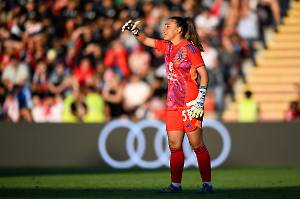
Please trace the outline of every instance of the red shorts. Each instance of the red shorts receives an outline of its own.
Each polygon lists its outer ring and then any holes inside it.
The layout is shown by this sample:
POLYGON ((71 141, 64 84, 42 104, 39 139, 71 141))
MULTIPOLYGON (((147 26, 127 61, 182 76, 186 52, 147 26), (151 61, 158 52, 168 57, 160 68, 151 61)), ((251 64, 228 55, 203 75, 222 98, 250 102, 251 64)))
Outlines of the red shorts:
POLYGON ((202 118, 198 119, 192 118, 188 116, 188 112, 186 112, 190 109, 187 107, 188 108, 184 108, 176 110, 167 110, 166 115, 166 130, 169 131, 180 131, 188 133, 189 132, 196 130, 196 128, 202 128, 202 118))

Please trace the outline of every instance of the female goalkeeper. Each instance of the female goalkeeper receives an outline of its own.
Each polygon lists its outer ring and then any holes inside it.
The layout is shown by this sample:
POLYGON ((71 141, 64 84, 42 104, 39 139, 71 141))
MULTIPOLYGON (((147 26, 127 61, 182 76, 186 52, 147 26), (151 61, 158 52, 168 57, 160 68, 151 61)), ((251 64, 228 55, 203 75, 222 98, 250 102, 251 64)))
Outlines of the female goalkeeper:
POLYGON ((159 51, 164 53, 168 83, 166 126, 169 146, 171 153, 170 161, 171 179, 171 184, 167 187, 161 190, 161 192, 182 192, 181 182, 184 163, 184 154, 182 148, 182 144, 185 132, 186 133, 190 144, 196 155, 199 169, 203 184, 199 191, 201 193, 213 193, 211 182, 211 169, 209 153, 203 142, 202 129, 202 122, 204 110, 204 102, 207 91, 208 77, 207 73, 200 51, 204 51, 194 25, 191 19, 176 16, 169 18, 163 28, 163 40, 158 40, 147 37, 138 29, 138 22, 133 22, 130 20, 124 24, 122 31, 127 30, 131 31, 136 38, 145 45, 156 48, 159 51))

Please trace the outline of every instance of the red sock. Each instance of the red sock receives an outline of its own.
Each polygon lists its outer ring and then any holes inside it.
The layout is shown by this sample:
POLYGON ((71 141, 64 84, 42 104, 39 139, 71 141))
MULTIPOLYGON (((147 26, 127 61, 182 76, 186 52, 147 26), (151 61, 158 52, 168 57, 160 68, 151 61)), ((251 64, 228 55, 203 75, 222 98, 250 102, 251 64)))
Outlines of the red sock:
POLYGON ((199 171, 203 182, 210 182, 211 180, 211 171, 210 156, 208 150, 207 150, 205 145, 201 145, 200 147, 194 149, 194 151, 196 155, 197 158, 199 171))
POLYGON ((171 178, 172 182, 179 183, 181 183, 182 175, 184 164, 184 154, 182 148, 179 149, 175 148, 170 148, 171 153, 170 162, 171 178))

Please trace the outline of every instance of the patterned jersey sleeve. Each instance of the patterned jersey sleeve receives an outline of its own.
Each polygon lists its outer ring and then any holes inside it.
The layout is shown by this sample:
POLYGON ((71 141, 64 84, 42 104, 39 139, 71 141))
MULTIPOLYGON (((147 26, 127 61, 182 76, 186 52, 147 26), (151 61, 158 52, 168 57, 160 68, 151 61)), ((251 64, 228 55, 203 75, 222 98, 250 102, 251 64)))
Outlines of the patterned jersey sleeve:
POLYGON ((188 44, 187 46, 188 56, 191 61, 192 65, 192 69, 193 67, 194 69, 205 65, 203 60, 202 57, 200 50, 194 45, 192 44, 188 44))
POLYGON ((159 52, 163 52, 164 53, 167 48, 168 45, 170 45, 170 42, 165 40, 155 40, 155 49, 159 51, 159 52))

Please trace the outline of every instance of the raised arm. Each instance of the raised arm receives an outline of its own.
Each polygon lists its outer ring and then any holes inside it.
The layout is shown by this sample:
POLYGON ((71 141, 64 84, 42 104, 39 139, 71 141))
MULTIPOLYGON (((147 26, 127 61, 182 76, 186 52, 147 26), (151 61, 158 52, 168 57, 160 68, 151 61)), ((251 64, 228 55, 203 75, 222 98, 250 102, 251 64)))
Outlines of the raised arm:
POLYGON ((145 36, 140 30, 138 26, 139 22, 139 21, 134 22, 131 20, 130 20, 124 24, 122 28, 122 32, 126 30, 130 31, 136 38, 139 41, 145 45, 151 47, 155 47, 155 39, 145 36))

